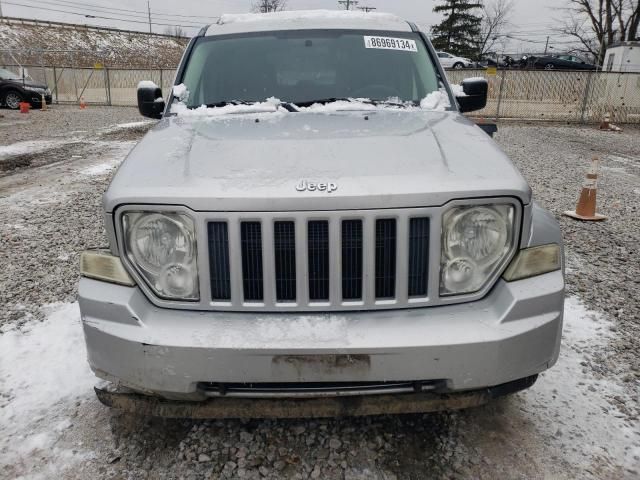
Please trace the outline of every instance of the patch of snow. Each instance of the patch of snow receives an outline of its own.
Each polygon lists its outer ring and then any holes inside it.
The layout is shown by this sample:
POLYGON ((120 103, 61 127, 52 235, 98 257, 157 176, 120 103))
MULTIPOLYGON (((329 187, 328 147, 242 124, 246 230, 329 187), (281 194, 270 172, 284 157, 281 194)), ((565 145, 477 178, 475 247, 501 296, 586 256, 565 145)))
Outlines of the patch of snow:
POLYGON ((0 146, 0 161, 13 157, 26 154, 31 154, 41 152, 68 143, 72 142, 68 140, 34 140, 30 141, 24 141, 4 146, 0 146))
POLYGON ((32 478, 41 463, 47 463, 48 470, 63 458, 65 462, 79 461, 83 456, 62 448, 57 444, 61 434, 71 427, 76 402, 90 397, 95 378, 87 363, 85 346, 78 303, 58 303, 42 307, 47 316, 43 322, 32 322, 23 327, 14 326, 4 329, 0 339, 0 432, 0 465, 13 466, 18 474, 24 474, 32 478))
POLYGON ((116 167, 119 162, 117 161, 111 161, 99 164, 91 166, 80 171, 81 174, 89 176, 95 176, 102 175, 112 170, 116 167))
POLYGON ((115 126, 119 129, 125 129, 136 128, 150 124, 153 124, 157 122, 153 121, 139 121, 137 122, 133 122, 118 124, 115 126))
POLYGON ((155 89, 159 88, 157 84, 155 82, 148 80, 143 80, 138 83, 137 88, 138 89, 142 88, 151 89, 155 89))
POLYGON ((187 88, 184 84, 180 84, 178 85, 174 85, 172 89, 173 96, 177 98, 180 102, 182 102, 186 103, 188 99, 189 95, 189 92, 187 88))
POLYGON ((486 81, 486 78, 482 77, 472 77, 468 78, 466 78, 462 81, 476 82, 479 81, 486 81))
POLYGON ((457 97, 464 97, 468 95, 464 92, 463 86, 459 84, 451 84, 452 93, 457 97))
POLYGON ((425 97, 420 103, 420 107, 425 110, 444 111, 451 106, 448 95, 443 89, 436 91, 432 92, 425 97))
POLYGON ((281 101, 272 97, 263 102, 258 102, 253 104, 243 105, 228 105, 221 107, 208 107, 204 105, 193 109, 188 108, 183 102, 174 103, 171 107, 171 113, 183 116, 194 116, 211 117, 235 114, 270 113, 275 113, 280 111, 281 101))
POLYGON ((525 400, 535 408, 529 409, 538 417, 536 421, 541 429, 546 430, 542 434, 550 438, 558 438, 561 443, 581 440, 578 448, 564 449, 571 461, 579 465, 587 458, 598 456, 610 457, 627 468, 637 468, 637 459, 640 454, 640 421, 625 419, 610 401, 613 396, 624 397, 629 404, 635 401, 625 392, 621 380, 616 378, 597 378, 591 369, 584 366, 585 358, 594 347, 606 347, 612 336, 610 329, 612 322, 604 315, 588 310, 577 297, 568 297, 565 303, 563 342, 558 364, 542 374, 534 387, 522 393, 525 400), (536 414, 540 407, 547 411, 546 422, 541 422, 542 417, 536 414), (571 410, 571 415, 567 417, 567 407, 571 410))

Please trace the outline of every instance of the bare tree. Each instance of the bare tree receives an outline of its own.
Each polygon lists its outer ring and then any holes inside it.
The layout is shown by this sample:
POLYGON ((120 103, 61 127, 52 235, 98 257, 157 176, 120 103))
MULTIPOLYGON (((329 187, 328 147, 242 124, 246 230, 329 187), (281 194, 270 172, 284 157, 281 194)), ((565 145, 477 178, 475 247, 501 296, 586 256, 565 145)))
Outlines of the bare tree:
POLYGON ((165 28, 164 33, 165 35, 169 35, 178 38, 183 38, 187 36, 185 30, 180 26, 169 26, 165 28))
POLYGON ((267 13, 280 11, 285 10, 286 6, 286 0, 256 0, 252 5, 252 11, 258 13, 267 13))
POLYGON ((509 20, 514 6, 514 0, 491 0, 483 5, 483 11, 480 35, 478 41, 478 51, 481 56, 491 52, 497 44, 504 44, 503 32, 510 22, 509 20))
POLYGON ((640 0, 569 0, 569 5, 566 9, 569 18, 559 32, 574 38, 579 44, 578 50, 591 55, 600 63, 603 59, 606 47, 618 41, 635 40, 637 36, 640 19, 640 0))

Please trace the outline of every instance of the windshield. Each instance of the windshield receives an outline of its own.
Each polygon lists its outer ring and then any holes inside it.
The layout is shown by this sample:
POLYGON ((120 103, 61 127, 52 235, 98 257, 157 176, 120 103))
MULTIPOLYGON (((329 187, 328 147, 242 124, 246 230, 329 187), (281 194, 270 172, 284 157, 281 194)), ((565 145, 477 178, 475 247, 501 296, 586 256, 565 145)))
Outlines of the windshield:
POLYGON ((186 103, 190 108, 205 105, 214 106, 232 102, 259 102, 271 97, 299 105, 344 98, 361 98, 418 103, 429 94, 440 89, 437 73, 422 39, 417 33, 327 30, 267 32, 219 37, 202 37, 195 45, 182 80, 189 93, 186 103))
POLYGON ((14 73, 8 70, 4 69, 0 69, 0 79, 11 80, 19 80, 22 78, 21 77, 14 73))

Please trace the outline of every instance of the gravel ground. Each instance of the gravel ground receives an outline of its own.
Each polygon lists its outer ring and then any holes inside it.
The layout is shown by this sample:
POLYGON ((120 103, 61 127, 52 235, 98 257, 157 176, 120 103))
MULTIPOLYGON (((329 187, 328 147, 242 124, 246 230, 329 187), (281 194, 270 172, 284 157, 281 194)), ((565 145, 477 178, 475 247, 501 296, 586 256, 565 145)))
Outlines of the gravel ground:
POLYGON ((39 138, 46 142, 60 139, 68 143, 44 145, 35 165, 14 165, 0 177, 0 302, 0 349, 22 352, 19 374, 29 379, 20 392, 0 357, 0 411, 22 414, 0 422, 0 477, 153 479, 254 478, 389 479, 401 478, 637 478, 640 474, 640 424, 638 420, 640 369, 638 355, 640 304, 638 297, 639 262, 640 132, 631 128, 620 134, 567 126, 503 124, 496 139, 524 172, 541 204, 558 216, 567 242, 568 294, 563 347, 558 365, 543 375, 531 390, 464 412, 336 420, 262 421, 183 421, 137 418, 101 407, 89 389, 75 299, 79 250, 106 243, 100 217, 100 198, 115 167, 148 125, 121 125, 141 121, 134 109, 92 108, 82 112, 58 107, 52 113, 31 113, 27 122, 16 113, 3 111, 0 120, 0 164, 3 146, 39 138), (603 158, 599 210, 610 217, 605 223, 578 223, 559 214, 574 207, 589 160, 595 153, 603 158), (48 392, 39 405, 34 399, 58 370, 76 378, 66 392, 48 392), (56 334, 62 335, 72 353, 61 360, 46 345, 55 342, 56 334), (30 359, 33 345, 42 345, 30 359))

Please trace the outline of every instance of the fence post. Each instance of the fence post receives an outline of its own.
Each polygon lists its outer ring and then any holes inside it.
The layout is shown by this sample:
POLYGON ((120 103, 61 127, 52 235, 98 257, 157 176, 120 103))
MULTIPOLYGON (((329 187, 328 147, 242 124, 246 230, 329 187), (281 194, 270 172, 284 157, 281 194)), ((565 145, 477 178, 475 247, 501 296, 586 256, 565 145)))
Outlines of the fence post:
POLYGON ((56 67, 54 65, 53 69, 54 85, 54 92, 56 104, 59 104, 58 91, 58 79, 56 71, 56 67))
POLYGON ((506 69, 503 69, 502 72, 500 84, 499 88, 498 101, 496 110, 496 114, 495 121, 498 121, 500 117, 500 110, 502 99, 503 89, 506 73, 506 69))
POLYGON ((160 70, 160 88, 163 89, 163 71, 161 67, 160 70))
POLYGON ((585 118, 587 105, 588 103, 588 99, 590 95, 590 89, 592 81, 592 77, 597 73, 591 70, 588 74, 584 92, 582 105, 581 112, 581 123, 584 124, 586 123, 585 118))
POLYGON ((104 70, 105 72, 105 84, 106 96, 107 104, 108 106, 112 106, 111 94, 110 85, 110 80, 109 71, 107 67, 106 66, 104 70))

